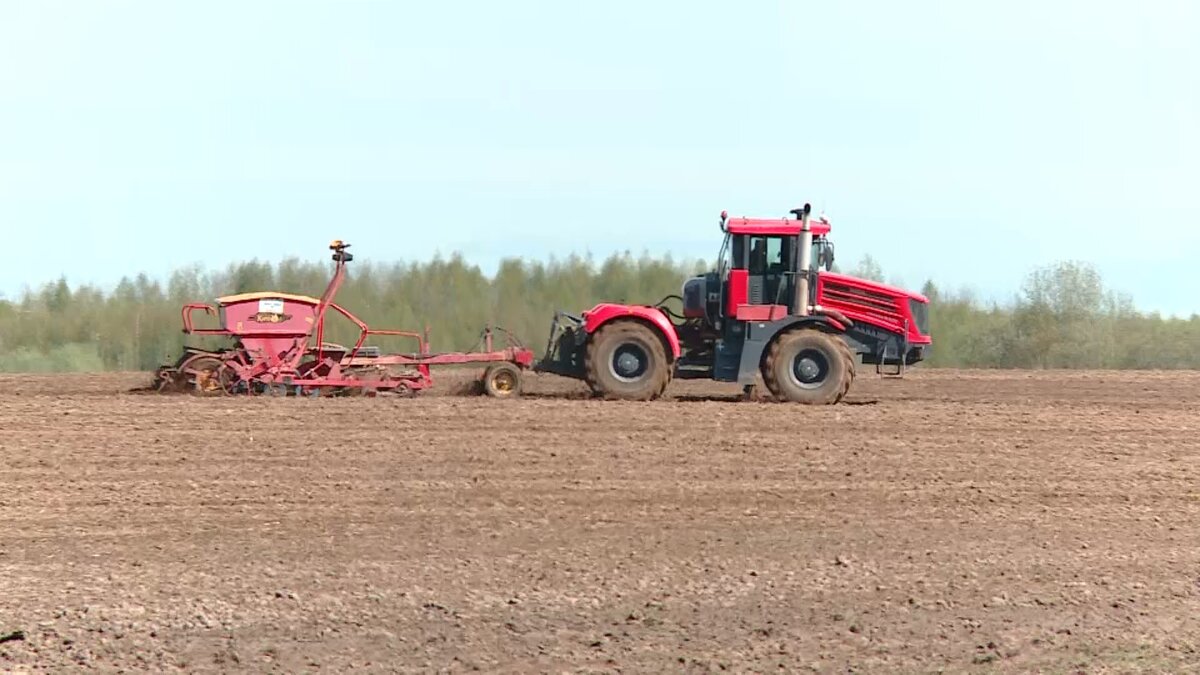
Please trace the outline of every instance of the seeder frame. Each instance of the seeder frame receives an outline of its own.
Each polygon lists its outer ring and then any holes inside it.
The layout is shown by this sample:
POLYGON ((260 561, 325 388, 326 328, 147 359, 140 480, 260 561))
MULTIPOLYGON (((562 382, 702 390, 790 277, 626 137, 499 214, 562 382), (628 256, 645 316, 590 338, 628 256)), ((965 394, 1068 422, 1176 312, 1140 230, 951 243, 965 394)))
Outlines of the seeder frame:
POLYGON ((375 329, 333 300, 346 275, 346 263, 352 260, 347 244, 336 240, 330 245, 337 268, 320 299, 283 293, 247 293, 218 299, 219 306, 189 302, 180 310, 184 334, 232 339, 233 347, 214 351, 188 347, 175 365, 161 367, 156 375, 156 389, 214 395, 242 393, 315 395, 342 393, 373 395, 382 392, 413 394, 433 386, 431 367, 479 364, 489 365, 481 380, 484 393, 500 398, 520 394, 522 372, 533 367, 534 354, 507 330, 486 325, 480 336, 479 351, 431 353, 428 326, 423 334, 408 330, 375 329), (351 349, 324 342, 325 318, 330 308, 354 324, 360 332, 351 349), (417 342, 417 352, 383 354, 365 344, 370 336, 411 338, 417 342), (192 315, 199 311, 219 318, 220 328, 197 328, 192 315), (497 331, 505 338, 506 346, 498 347, 493 336, 497 331), (391 368, 405 368, 398 374, 391 368))

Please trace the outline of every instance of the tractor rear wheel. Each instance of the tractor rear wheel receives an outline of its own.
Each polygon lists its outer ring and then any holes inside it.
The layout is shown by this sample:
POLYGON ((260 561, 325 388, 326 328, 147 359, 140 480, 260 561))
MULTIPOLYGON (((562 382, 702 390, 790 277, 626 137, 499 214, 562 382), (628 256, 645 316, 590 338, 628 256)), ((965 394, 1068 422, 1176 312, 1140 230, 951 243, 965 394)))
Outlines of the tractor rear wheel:
POLYGON ((636 321, 619 321, 604 326, 594 333, 585 353, 585 369, 586 379, 593 392, 607 398, 626 400, 653 400, 662 395, 670 379, 670 368, 663 341, 654 329, 636 321))
POLYGON ((801 329, 780 335, 770 346, 762 368, 763 379, 767 387, 776 398, 792 402, 815 405, 828 405, 838 403, 848 391, 855 374, 854 356, 846 342, 841 337, 813 329, 801 329))
POLYGON ((487 368, 483 376, 482 383, 483 390, 486 395, 496 398, 508 398, 520 396, 522 386, 520 369, 516 365, 505 362, 495 364, 487 368))

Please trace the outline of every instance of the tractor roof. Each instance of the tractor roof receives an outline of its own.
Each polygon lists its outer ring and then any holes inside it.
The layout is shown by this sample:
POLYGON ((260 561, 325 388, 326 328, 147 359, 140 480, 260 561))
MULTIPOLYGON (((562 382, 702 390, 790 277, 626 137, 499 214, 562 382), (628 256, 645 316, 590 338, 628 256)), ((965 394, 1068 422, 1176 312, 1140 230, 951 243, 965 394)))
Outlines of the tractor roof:
MULTIPOLYGON (((769 219, 756 219, 744 218, 730 218, 726 224, 726 230, 733 234, 772 236, 792 236, 799 235, 801 231, 801 224, 799 220, 785 218, 769 219)), ((831 229, 831 225, 825 217, 809 219, 810 228, 814 236, 827 235, 831 229)))

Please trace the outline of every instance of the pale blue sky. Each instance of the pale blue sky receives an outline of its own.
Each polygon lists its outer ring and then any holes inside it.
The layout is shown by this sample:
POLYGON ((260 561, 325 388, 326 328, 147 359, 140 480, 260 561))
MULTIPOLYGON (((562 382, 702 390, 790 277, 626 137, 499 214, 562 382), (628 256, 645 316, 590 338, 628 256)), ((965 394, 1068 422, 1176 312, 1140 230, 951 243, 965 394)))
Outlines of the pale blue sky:
POLYGON ((852 264, 867 252, 912 288, 926 279, 1007 298, 1034 266, 1062 259, 1090 260, 1143 308, 1185 314, 1198 310, 1200 216, 1200 4, 1189 0, 1120 2, 562 2, 216 2, 3 0, 0 4, 0 218, 9 248, 0 272, 0 293, 12 296, 66 272, 69 281, 107 284, 143 269, 157 276, 190 262, 218 268, 235 259, 323 258, 328 239, 347 238, 361 259, 420 259, 457 250, 490 271, 500 256, 647 251, 709 258, 718 248, 717 213, 776 217, 807 200, 830 215, 841 263, 852 264))

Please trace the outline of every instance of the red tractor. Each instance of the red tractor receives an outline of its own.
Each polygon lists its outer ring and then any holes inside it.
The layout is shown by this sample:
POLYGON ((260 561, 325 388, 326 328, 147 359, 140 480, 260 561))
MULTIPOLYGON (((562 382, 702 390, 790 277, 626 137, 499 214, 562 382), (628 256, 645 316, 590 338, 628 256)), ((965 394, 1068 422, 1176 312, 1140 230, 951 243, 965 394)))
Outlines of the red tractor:
POLYGON ((856 363, 895 367, 895 374, 925 358, 930 347, 927 298, 912 292, 831 271, 835 252, 828 237, 831 227, 827 219, 810 219, 810 205, 790 212, 795 219, 720 218, 720 228, 725 235, 717 270, 686 281, 682 296, 670 296, 656 305, 600 304, 578 316, 557 312, 545 357, 535 369, 586 381, 595 393, 609 398, 647 400, 659 397, 673 378, 737 382, 750 395, 760 376, 775 398, 807 404, 833 404, 844 398, 856 373, 856 363), (663 305, 672 298, 682 302, 682 315, 663 305))

